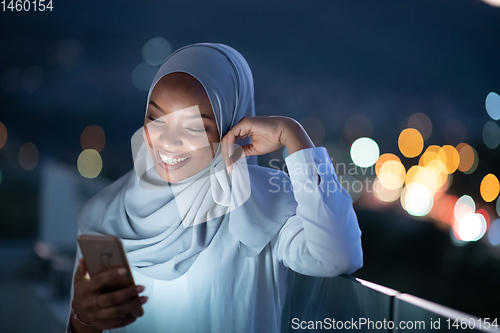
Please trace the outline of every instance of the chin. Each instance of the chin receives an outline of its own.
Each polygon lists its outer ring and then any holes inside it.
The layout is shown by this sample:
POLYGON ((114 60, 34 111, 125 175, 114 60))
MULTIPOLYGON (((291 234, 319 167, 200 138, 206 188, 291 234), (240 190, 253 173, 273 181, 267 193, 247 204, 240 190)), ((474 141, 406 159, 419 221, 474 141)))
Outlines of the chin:
POLYGON ((160 178, 167 182, 172 183, 176 183, 188 177, 184 176, 180 176, 174 175, 172 173, 168 173, 163 169, 156 165, 156 169, 158 173, 160 176, 160 178))

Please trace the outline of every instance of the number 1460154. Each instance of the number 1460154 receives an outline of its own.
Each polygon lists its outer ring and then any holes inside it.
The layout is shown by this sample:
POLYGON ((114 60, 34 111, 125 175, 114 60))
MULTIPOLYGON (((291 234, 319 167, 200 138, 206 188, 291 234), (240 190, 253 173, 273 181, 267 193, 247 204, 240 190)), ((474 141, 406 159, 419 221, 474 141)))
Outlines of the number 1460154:
POLYGON ((2 9, 5 13, 5 11, 43 11, 48 10, 52 11, 53 9, 52 0, 47 1, 45 0, 3 0, 0 2, 2 5, 2 9))

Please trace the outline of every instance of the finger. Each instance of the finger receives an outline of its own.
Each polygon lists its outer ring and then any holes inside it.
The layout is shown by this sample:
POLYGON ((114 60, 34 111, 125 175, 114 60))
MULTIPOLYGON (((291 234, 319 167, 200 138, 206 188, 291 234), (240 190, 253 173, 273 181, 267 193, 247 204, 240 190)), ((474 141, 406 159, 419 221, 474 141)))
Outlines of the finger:
POLYGON ((240 155, 236 157, 236 160, 238 160, 242 157, 246 157, 255 155, 259 155, 259 153, 255 147, 252 143, 245 145, 240 147, 238 150, 242 150, 241 151, 240 155))
POLYGON ((242 118, 239 123, 234 126, 228 133, 231 133, 228 137, 228 141, 229 156, 232 156, 234 153, 234 142, 237 140, 245 138, 252 135, 252 128, 251 123, 248 119, 244 118, 242 118))
POLYGON ((99 296, 99 305, 103 308, 108 308, 120 305, 126 301, 132 299, 139 297, 139 293, 144 290, 144 286, 138 286, 134 285, 119 290, 117 291, 106 294, 99 296))
POLYGON ((100 293, 100 290, 105 287, 110 287, 124 285, 128 282, 128 278, 126 274, 126 269, 121 270, 121 268, 116 268, 101 272, 97 274, 90 280, 89 291, 92 293, 100 293), (124 271, 124 274, 119 273, 124 271))
POLYGON ((240 139, 245 138, 251 135, 251 127, 249 124, 248 120, 242 121, 243 119, 229 131, 226 134, 223 139, 225 150, 224 148, 223 158, 227 168, 228 174, 232 170, 232 166, 241 155, 237 156, 233 156, 234 154, 234 144, 236 140, 240 139))
POLYGON ((79 258, 79 263, 76 271, 74 277, 74 282, 77 282, 83 280, 87 272, 87 269, 83 258, 81 258, 80 260, 79 258))
POLYGON ((102 309, 95 314, 97 318, 106 319, 104 320, 114 319, 118 319, 130 314, 143 306, 141 305, 147 301, 147 296, 142 296, 131 300, 130 300, 120 305, 114 307, 102 309))

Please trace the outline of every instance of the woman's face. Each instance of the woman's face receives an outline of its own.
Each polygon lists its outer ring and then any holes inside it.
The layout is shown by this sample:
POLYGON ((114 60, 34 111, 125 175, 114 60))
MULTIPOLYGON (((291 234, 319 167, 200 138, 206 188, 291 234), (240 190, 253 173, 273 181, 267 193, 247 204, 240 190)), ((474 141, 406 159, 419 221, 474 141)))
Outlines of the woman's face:
POLYGON ((214 114, 208 97, 202 85, 189 74, 178 72, 168 74, 159 80, 152 91, 146 115, 143 134, 148 146, 148 150, 155 162, 156 170, 162 179, 171 183, 175 183, 198 173, 204 169, 214 158, 220 139, 214 114))

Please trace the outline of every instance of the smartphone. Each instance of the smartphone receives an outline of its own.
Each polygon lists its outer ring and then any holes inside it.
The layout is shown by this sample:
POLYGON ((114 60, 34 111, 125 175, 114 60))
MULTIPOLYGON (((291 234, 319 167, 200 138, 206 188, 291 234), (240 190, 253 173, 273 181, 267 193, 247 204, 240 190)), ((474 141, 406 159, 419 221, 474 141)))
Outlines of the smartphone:
MULTIPOLYGON (((111 235, 107 236, 87 235, 83 234, 78 236, 78 242, 88 268, 88 272, 91 278, 101 272, 107 270, 123 267, 127 269, 127 279, 125 283, 117 286, 109 287, 104 287, 101 291, 101 293, 107 293, 127 287, 135 284, 121 240, 117 237, 111 235)), ((142 306, 137 311, 132 313, 135 316, 142 316, 144 312, 142 306)))

